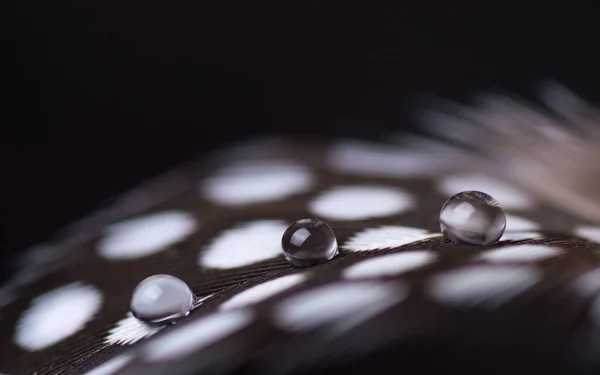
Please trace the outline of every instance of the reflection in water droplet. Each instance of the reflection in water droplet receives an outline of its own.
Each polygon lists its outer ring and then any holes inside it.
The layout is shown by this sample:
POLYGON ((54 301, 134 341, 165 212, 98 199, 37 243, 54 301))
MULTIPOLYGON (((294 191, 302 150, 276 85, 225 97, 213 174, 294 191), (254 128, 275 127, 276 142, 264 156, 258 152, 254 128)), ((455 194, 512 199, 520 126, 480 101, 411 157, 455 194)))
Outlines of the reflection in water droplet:
POLYGON ((463 243, 479 245, 487 245, 498 241, 504 232, 506 225, 506 217, 502 209, 494 198, 487 194, 476 191, 465 191, 451 197, 444 205, 440 213, 440 223, 442 234, 455 243, 463 243))

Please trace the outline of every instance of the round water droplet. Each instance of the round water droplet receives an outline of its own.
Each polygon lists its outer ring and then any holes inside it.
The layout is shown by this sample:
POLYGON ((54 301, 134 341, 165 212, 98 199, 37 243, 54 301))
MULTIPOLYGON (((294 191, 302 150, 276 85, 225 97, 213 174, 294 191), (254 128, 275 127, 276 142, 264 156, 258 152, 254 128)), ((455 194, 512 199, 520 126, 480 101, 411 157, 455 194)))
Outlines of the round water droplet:
POLYGON ((286 229, 282 238, 282 246, 286 260, 292 265, 298 267, 306 267, 325 262, 335 257, 338 253, 338 247, 334 232, 326 223, 316 219, 303 219, 296 222, 286 229))
POLYGON ((188 315, 193 308, 196 297, 185 282, 173 276, 160 274, 149 277, 142 281, 135 289, 132 296, 130 307, 132 314, 138 319, 144 322, 154 324, 166 324, 173 323, 178 319, 188 315))
POLYGON ((506 217, 504 212, 495 199, 489 195, 478 191, 465 191, 452 196, 444 205, 440 213, 440 223, 442 234, 455 243, 464 243, 478 245, 487 245, 498 241, 504 232, 506 225, 506 217))

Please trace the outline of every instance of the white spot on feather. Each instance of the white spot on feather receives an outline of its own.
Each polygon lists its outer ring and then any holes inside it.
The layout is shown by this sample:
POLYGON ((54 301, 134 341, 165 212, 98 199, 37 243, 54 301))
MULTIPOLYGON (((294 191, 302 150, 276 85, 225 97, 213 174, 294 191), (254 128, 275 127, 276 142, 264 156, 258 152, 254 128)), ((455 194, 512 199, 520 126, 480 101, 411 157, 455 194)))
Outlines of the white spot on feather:
POLYGON ((413 196, 400 189, 383 186, 358 186, 341 186, 335 187, 323 193, 312 200, 309 205, 309 210, 314 214, 328 219, 339 220, 359 220, 383 217, 400 214, 413 208, 417 204, 413 196))
POLYGON ((222 233, 199 254, 199 264, 203 267, 210 268, 227 269, 241 267, 276 257, 282 254, 281 241, 282 235, 288 226, 283 221, 277 220, 261 220, 243 223, 222 233))
POLYGON ((361 282, 355 283, 343 283, 339 282, 308 290, 285 299, 276 306, 274 312, 274 320, 276 325, 282 329, 294 332, 300 332, 316 328, 323 325, 327 325, 327 331, 338 334, 351 328, 381 313, 402 300, 408 295, 408 288, 402 284, 394 283, 361 282))
POLYGON ((248 326, 253 321, 253 315, 250 311, 244 310, 235 310, 231 311, 216 313, 198 319, 183 326, 174 328, 164 335, 146 344, 142 349, 142 356, 145 361, 152 362, 159 362, 177 359, 191 355, 204 348, 248 326))
POLYGON ((178 242, 182 241, 197 230, 198 225, 194 217, 188 213, 177 211, 169 211, 130 219, 114 224, 106 228, 104 237, 98 242, 98 252, 104 258, 112 260, 129 260, 151 255, 164 250, 169 246, 178 242))
POLYGON ((441 233, 432 233, 424 229, 400 226, 384 226, 377 228, 370 228, 357 233, 347 240, 342 248, 346 250, 357 251, 361 251, 391 248, 402 246, 418 241, 441 236, 441 233))
POLYGON ((315 178, 308 168, 300 164, 284 161, 247 161, 230 165, 218 171, 212 176, 205 180, 200 186, 201 194, 214 203, 226 206, 237 206, 281 200, 290 196, 308 191, 314 186, 315 178))
POLYGON ((131 313, 128 313, 126 318, 119 321, 115 327, 110 330, 104 341, 107 344, 111 344, 130 345, 140 340, 151 336, 158 332, 165 327, 155 326, 151 326, 144 323, 135 318, 131 313))
POLYGON ((532 287, 542 279, 542 272, 533 266, 517 265, 494 265, 480 266, 470 266, 452 270, 433 276, 428 283, 427 291, 433 299, 445 304, 463 307, 475 306, 490 309, 496 308, 532 287))
POLYGON ((99 311, 103 301, 102 294, 95 287, 78 282, 61 287, 41 295, 33 299, 29 307, 23 314, 17 324, 15 335, 15 343, 24 350, 34 351, 46 348, 73 335, 83 329, 88 322, 92 320, 95 314, 99 311))
POLYGON ((534 262, 543 260, 565 253, 562 249, 545 245, 529 244, 524 244, 520 245, 508 246, 486 251, 477 258, 480 260, 497 263, 510 262, 534 262))
POLYGON ((433 252, 421 250, 389 254, 368 259, 357 263, 347 268, 343 272, 343 276, 348 279, 358 279, 376 277, 394 276, 406 272, 422 267, 436 260, 436 256, 433 252))

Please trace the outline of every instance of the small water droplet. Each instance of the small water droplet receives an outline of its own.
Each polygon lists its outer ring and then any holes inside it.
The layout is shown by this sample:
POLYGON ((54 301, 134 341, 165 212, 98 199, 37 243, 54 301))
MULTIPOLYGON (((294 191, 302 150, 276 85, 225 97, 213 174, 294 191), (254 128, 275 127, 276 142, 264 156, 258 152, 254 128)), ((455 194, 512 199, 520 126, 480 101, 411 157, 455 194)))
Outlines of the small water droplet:
POLYGON ((195 305, 196 297, 185 282, 173 276, 160 274, 148 277, 138 284, 133 293, 130 306, 131 312, 136 318, 146 323, 155 324, 168 324, 173 323, 178 319, 188 315, 195 305))
POLYGON ((478 245, 487 245, 498 241, 504 232, 506 225, 506 217, 504 212, 495 199, 489 195, 478 191, 465 191, 452 196, 444 205, 440 213, 440 223, 442 234, 454 243, 464 243, 478 245))
POLYGON ((292 265, 296 267, 305 267, 314 265, 328 261, 335 257, 338 253, 338 247, 335 235, 331 227, 322 221, 315 219, 302 219, 292 224, 284 233, 282 239, 282 246, 286 260, 292 265))

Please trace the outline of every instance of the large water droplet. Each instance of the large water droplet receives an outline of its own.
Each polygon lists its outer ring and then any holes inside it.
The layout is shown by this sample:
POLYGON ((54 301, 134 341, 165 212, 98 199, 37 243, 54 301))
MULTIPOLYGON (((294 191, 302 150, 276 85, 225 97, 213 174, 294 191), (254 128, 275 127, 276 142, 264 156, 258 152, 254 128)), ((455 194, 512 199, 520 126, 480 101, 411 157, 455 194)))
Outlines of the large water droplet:
POLYGON ((188 315, 193 308, 196 297, 185 282, 173 276, 160 274, 152 276, 145 279, 136 287, 133 293, 130 306, 132 314, 138 319, 144 322, 152 324, 166 324, 175 322, 178 319, 188 315))
POLYGON ((325 262, 335 257, 338 253, 338 247, 336 238, 332 229, 325 223, 316 219, 302 219, 291 225, 284 233, 282 239, 282 245, 285 257, 288 262, 294 266, 299 267, 306 267, 325 262))
POLYGON ((478 191, 465 191, 452 196, 444 205, 440 213, 440 223, 442 234, 455 243, 464 243, 478 245, 487 245, 498 241, 504 232, 506 225, 506 217, 504 212, 495 199, 489 195, 478 191))

